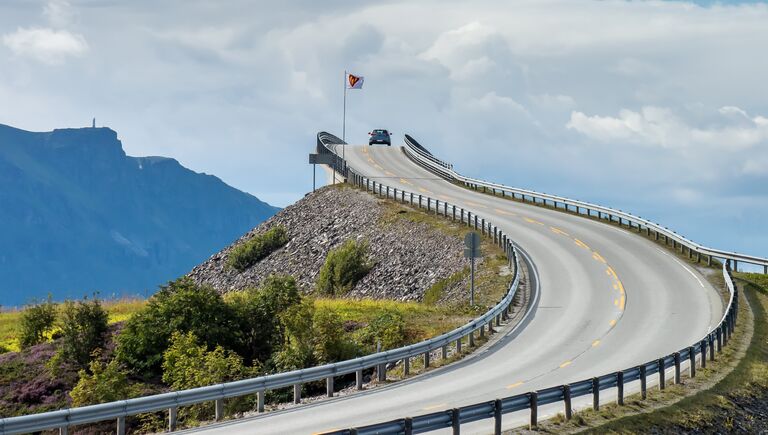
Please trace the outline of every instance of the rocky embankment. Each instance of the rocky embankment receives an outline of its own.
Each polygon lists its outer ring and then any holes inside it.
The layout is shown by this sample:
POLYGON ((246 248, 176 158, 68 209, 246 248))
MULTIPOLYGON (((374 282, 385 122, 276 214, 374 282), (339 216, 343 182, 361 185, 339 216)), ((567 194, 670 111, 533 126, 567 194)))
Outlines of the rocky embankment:
MULTIPOLYGON (((192 270, 189 276, 198 283, 210 285, 222 292, 258 286, 261 281, 271 274, 289 274, 296 278, 302 291, 309 293, 314 290, 317 277, 328 252, 349 239, 363 239, 369 242, 371 260, 375 264, 370 273, 355 286, 347 296, 354 297, 385 298, 399 300, 421 300, 426 290, 438 281, 464 269, 466 261, 463 257, 463 241, 458 237, 444 233, 430 225, 397 218, 387 218, 387 205, 372 195, 347 187, 327 187, 318 190, 283 210, 192 270), (284 226, 290 239, 287 244, 251 267, 241 272, 227 266, 228 255, 233 246, 278 225, 284 226)), ((444 295, 461 294, 451 287, 462 287, 464 282, 458 282, 445 289, 444 295)))

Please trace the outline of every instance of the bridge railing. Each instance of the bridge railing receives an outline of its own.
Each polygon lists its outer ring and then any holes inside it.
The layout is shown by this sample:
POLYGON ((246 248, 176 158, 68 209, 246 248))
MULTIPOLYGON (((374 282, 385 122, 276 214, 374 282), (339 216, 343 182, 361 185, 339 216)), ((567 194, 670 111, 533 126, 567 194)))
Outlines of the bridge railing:
MULTIPOLYGON (((117 420, 117 434, 122 435, 126 432, 126 417, 139 414, 168 411, 168 429, 175 430, 178 407, 215 401, 216 420, 223 418, 224 400, 241 396, 256 394, 258 412, 264 412, 265 392, 283 388, 294 387, 294 402, 300 403, 301 384, 325 380, 328 397, 334 395, 334 378, 355 373, 357 389, 362 389, 363 370, 375 368, 380 380, 386 380, 387 365, 402 361, 406 374, 412 358, 423 357, 425 367, 430 366, 430 353, 439 349, 446 358, 449 345, 454 345, 459 353, 465 340, 470 347, 474 345, 475 334, 491 333, 494 322, 498 324, 509 316, 520 282, 517 248, 509 237, 489 221, 460 207, 422 195, 393 188, 360 175, 339 158, 334 169, 346 177, 348 182, 381 196, 407 202, 414 206, 457 220, 473 227, 489 237, 503 249, 514 272, 510 285, 501 300, 483 315, 466 324, 451 331, 419 343, 344 361, 298 370, 232 382, 94 405, 8 418, 0 418, 0 435, 18 434, 57 429, 66 434, 68 427, 111 420, 117 420)), ((318 152, 336 152, 333 145, 343 143, 335 136, 325 132, 318 134, 318 152)))
POLYGON ((538 421, 538 406, 563 402, 565 420, 571 419, 573 411, 573 399, 592 395, 592 409, 598 410, 601 403, 601 391, 616 389, 617 405, 624 405, 625 386, 633 383, 638 384, 642 400, 646 398, 648 387, 648 376, 656 374, 658 388, 664 390, 668 373, 675 383, 680 383, 683 369, 686 364, 691 378, 696 376, 697 360, 700 367, 706 367, 707 360, 713 361, 730 340, 736 324, 738 309, 738 292, 727 260, 723 265, 722 271, 730 296, 725 315, 714 330, 695 343, 678 351, 640 365, 589 379, 521 394, 416 416, 402 418, 375 424, 327 432, 322 435, 359 435, 418 434, 446 428, 453 428, 454 433, 459 433, 461 425, 481 420, 494 419, 494 434, 502 434, 503 415, 524 410, 530 410, 530 429, 536 428, 538 421))
POLYGON ((621 225, 625 224, 639 232, 645 231, 649 236, 653 235, 657 241, 663 237, 665 244, 671 244, 689 257, 701 261, 703 255, 711 266, 713 258, 733 261, 733 270, 738 270, 738 263, 742 262, 763 267, 763 273, 768 274, 768 259, 760 257, 706 247, 688 239, 659 224, 623 211, 586 202, 572 199, 504 185, 464 176, 454 171, 452 166, 437 159, 409 135, 405 135, 405 154, 419 165, 445 179, 462 184, 469 188, 524 201, 529 201, 534 204, 548 205, 588 216, 592 216, 612 222, 617 222, 621 225))

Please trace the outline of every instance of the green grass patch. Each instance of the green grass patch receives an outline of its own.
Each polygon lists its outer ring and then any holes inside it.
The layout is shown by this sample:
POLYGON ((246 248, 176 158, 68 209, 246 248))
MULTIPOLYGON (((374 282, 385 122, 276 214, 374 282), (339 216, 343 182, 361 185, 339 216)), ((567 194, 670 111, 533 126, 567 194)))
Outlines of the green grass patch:
POLYGON ((422 302, 429 305, 435 305, 441 298, 446 288, 461 281, 470 273, 469 268, 465 268, 464 270, 455 273, 449 277, 439 280, 428 289, 426 291, 422 302))
MULTIPOLYGON (((0 348, 4 348, 9 351, 16 352, 20 350, 19 342, 20 322, 22 310, 14 311, 0 312, 0 348)), ((126 299, 103 301, 103 305, 109 315, 108 323, 113 324, 126 320, 145 306, 146 301, 141 299, 126 298, 126 299)), ((58 331, 58 326, 52 330, 50 336, 58 331)))
POLYGON ((249 239, 233 247, 228 256, 227 263, 229 266, 239 271, 243 271, 281 247, 285 245, 289 240, 285 228, 281 226, 276 226, 261 234, 256 235, 249 239))

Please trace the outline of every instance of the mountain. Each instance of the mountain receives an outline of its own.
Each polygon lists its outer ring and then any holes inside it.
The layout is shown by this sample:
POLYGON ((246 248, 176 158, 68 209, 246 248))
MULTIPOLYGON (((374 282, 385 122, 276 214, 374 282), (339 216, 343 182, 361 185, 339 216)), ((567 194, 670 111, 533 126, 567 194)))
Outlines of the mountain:
POLYGON ((216 177, 191 171, 174 159, 162 157, 131 157, 126 155, 115 131, 104 128, 58 129, 51 132, 28 132, 0 124, 0 304, 7 306, 19 305, 50 293, 57 299, 83 296, 97 290, 103 295, 147 293, 155 290, 158 285, 181 275, 275 213, 279 209, 228 185, 216 177))

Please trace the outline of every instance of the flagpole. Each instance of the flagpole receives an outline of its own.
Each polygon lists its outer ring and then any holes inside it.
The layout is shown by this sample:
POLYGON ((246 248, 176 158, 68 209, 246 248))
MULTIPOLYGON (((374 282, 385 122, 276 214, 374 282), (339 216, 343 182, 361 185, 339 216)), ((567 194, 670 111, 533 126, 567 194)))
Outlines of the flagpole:
POLYGON ((344 74, 344 92, 343 115, 343 122, 342 141, 344 142, 342 145, 342 160, 344 160, 344 164, 346 167, 345 154, 345 137, 346 115, 346 111, 347 77, 347 72, 345 69, 344 74))

